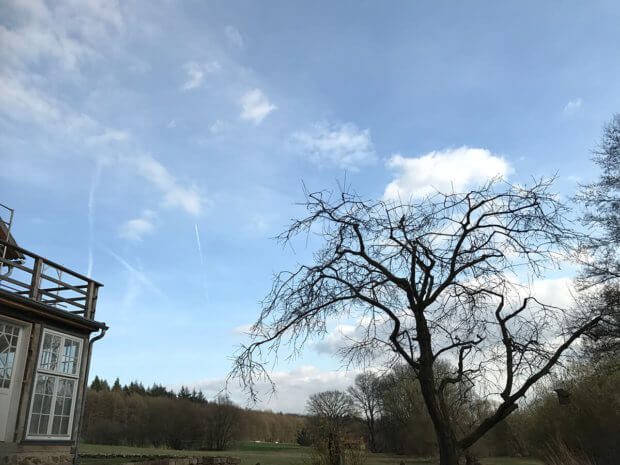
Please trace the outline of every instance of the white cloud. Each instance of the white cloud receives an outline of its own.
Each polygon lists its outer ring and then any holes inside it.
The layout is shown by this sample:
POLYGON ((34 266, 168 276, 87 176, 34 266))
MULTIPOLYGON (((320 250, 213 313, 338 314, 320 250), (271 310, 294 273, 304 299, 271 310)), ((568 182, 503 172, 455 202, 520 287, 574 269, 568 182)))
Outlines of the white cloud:
POLYGON ((342 350, 346 348, 356 337, 358 328, 354 325, 340 324, 332 330, 321 340, 314 343, 313 347, 317 352, 336 356, 340 354, 342 350))
POLYGON ((552 305, 564 309, 568 309, 574 306, 575 302, 575 296, 577 293, 573 279, 569 278, 550 278, 548 279, 540 279, 533 282, 529 287, 529 292, 543 304, 552 305))
POLYGON ((234 47, 239 49, 243 49, 244 45, 244 41, 242 36, 238 30, 235 26, 227 25, 225 29, 226 36, 229 44, 234 47))
POLYGON ((455 149, 448 149, 441 151, 434 151, 418 157, 408 158, 398 154, 391 157, 387 165, 391 169, 397 171, 397 177, 386 188, 383 196, 387 199, 395 199, 400 198, 405 200, 411 197, 420 197, 431 193, 437 190, 444 192, 461 191, 473 185, 480 184, 494 177, 505 177, 513 171, 510 165, 502 156, 495 155, 488 150, 480 148, 470 148, 465 146, 455 149))
POLYGON ((581 108, 583 104, 583 100, 580 98, 575 98, 577 99, 570 100, 565 106, 563 110, 564 114, 569 116, 572 115, 576 114, 581 108))
MULTIPOLYGON (((345 390, 352 385, 358 371, 332 370, 334 371, 321 370, 314 366, 307 365, 298 367, 291 371, 278 371, 271 374, 276 386, 276 393, 271 397, 270 386, 266 383, 257 384, 259 395, 259 401, 257 405, 252 405, 252 408, 265 409, 290 413, 305 413, 307 400, 313 394, 327 390, 345 390)), ((225 388, 226 384, 225 379, 208 379, 192 383, 184 383, 192 388, 201 389, 208 398, 213 398, 225 388)), ((228 385, 231 397, 235 402, 241 405, 247 404, 248 400, 247 394, 240 389, 234 381, 228 385)))
POLYGON ((240 117, 244 120, 248 120, 253 122, 256 124, 260 124, 267 115, 278 108, 270 102, 260 89, 256 88, 244 94, 241 99, 240 102, 242 109, 240 117))
POLYGON ((183 67, 186 74, 186 80, 181 86, 181 90, 186 91, 195 89, 201 86, 206 76, 220 70, 220 66, 219 63, 214 61, 205 63, 191 62, 186 63, 183 67))
POLYGON ((308 154, 311 160, 318 164, 329 164, 344 168, 356 170, 363 165, 371 163, 375 160, 376 156, 371 139, 369 129, 359 130, 356 125, 349 123, 338 125, 330 125, 326 123, 317 123, 311 130, 295 132, 292 136, 293 142, 303 151, 308 154))
POLYGON ((251 330, 253 326, 253 324, 249 323, 247 324, 239 325, 232 330, 232 334, 237 336, 242 335, 240 336, 245 336, 251 333, 251 330))
POLYGON ((154 233, 155 227, 156 214, 152 211, 147 209, 142 212, 141 216, 127 221, 121 227, 119 233, 120 237, 133 241, 140 241, 145 235, 154 233))

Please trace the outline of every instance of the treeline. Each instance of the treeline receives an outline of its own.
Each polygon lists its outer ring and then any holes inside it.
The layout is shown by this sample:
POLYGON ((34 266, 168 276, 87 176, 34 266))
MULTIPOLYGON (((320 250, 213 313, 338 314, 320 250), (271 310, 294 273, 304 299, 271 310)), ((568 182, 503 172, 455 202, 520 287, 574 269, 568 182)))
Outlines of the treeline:
MULTIPOLYGON (((300 437, 308 445, 312 445, 327 456, 340 454, 329 449, 344 450, 363 445, 369 451, 428 457, 437 456, 438 452, 433 425, 424 403, 419 383, 413 370, 405 366, 396 366, 390 372, 379 375, 369 372, 357 376, 354 385, 346 391, 324 391, 311 396, 308 405, 309 422, 300 437)), ((492 403, 479 398, 468 389, 455 388, 448 396, 453 419, 461 432, 465 431, 478 420, 491 411, 492 403)), ((509 456, 526 454, 511 425, 505 422, 498 425, 471 452, 477 456, 509 456)), ((330 464, 347 464, 346 459, 325 460, 330 464)))
MULTIPOLYGON (((618 356, 600 359, 586 357, 570 366, 569 374, 540 385, 537 391, 512 415, 498 424, 466 453, 472 458, 490 456, 533 456, 554 464, 563 464, 580 456, 583 464, 612 465, 620 464, 620 447, 617 439, 620 435, 620 371, 618 367, 618 356)), ((353 386, 347 391, 326 391, 313 395, 308 402, 309 421, 299 436, 300 442, 314 446, 325 458, 325 463, 339 465, 355 462, 346 460, 352 445, 357 448, 360 437, 370 451, 423 456, 437 456, 438 450, 431 420, 426 410, 415 373, 408 367, 398 366, 386 374, 365 373, 357 377, 353 386)), ((448 396, 452 417, 461 434, 493 411, 493 400, 481 399, 465 386, 457 387, 448 396)))
MULTIPOLYGON (((86 442, 103 444, 164 447, 178 449, 225 449, 235 440, 293 442, 322 449, 328 441, 335 447, 345 450, 362 446, 369 451, 435 457, 437 449, 432 423, 426 410, 415 374, 407 367, 399 366, 381 376, 371 373, 360 374, 347 392, 327 391, 313 395, 308 402, 308 416, 277 413, 239 408, 223 395, 212 401, 207 400, 202 392, 183 387, 177 393, 157 384, 147 388, 136 381, 123 386, 117 380, 111 385, 96 376, 87 394, 83 436, 86 442)), ((543 458, 553 451, 565 448, 589 458, 594 464, 605 465, 620 463, 620 454, 617 439, 620 435, 620 371, 615 357, 599 360, 588 357, 572 366, 569 375, 541 386, 534 395, 513 414, 494 428, 469 452, 476 456, 533 456, 543 458), (560 386, 563 397, 554 390, 560 386)), ((470 391, 455 389, 451 396, 453 417, 462 432, 492 409, 492 401, 478 398, 470 391)))
POLYGON ((212 401, 207 400, 202 392, 183 387, 177 393, 157 384, 147 388, 137 381, 122 386, 118 379, 112 385, 96 376, 87 393, 83 430, 83 440, 92 443, 118 445, 163 447, 177 449, 200 449, 223 450, 236 440, 250 440, 295 442, 299 430, 303 428, 305 421, 303 416, 245 409, 236 405, 225 396, 220 396, 212 401))

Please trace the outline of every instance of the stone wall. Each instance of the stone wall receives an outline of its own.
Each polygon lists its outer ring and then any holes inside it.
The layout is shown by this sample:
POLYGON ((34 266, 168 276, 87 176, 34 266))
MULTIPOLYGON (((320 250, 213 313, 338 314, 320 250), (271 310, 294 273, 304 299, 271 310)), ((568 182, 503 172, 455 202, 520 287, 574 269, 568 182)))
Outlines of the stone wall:
POLYGON ((43 453, 39 453, 37 454, 16 454, 0 456, 0 465, 72 465, 73 459, 71 455, 62 455, 43 453))
MULTIPOLYGON (((240 465, 240 459, 231 457, 162 457, 151 459, 147 459, 143 456, 96 455, 92 457, 103 458, 124 458, 128 460, 120 465, 220 465, 240 465)), ((27 455, 17 454, 0 456, 0 465, 69 465, 73 464, 71 455, 61 455, 40 453, 35 455, 31 454, 27 455)))
POLYGON ((71 465, 73 461, 73 451, 71 446, 67 445, 41 444, 29 444, 25 445, 12 443, 0 443, 0 465, 71 465))
POLYGON ((113 459, 124 458, 128 460, 120 465, 208 465, 240 465, 240 459, 231 457, 215 457, 211 456, 195 457, 171 457, 161 456, 157 457, 136 455, 118 455, 97 454, 93 455, 84 455, 84 457, 108 458, 113 459))

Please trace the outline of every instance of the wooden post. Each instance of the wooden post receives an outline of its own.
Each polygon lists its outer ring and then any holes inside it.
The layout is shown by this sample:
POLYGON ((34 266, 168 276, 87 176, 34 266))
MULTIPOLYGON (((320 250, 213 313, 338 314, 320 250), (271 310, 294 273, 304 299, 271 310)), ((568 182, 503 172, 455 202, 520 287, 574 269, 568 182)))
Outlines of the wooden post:
POLYGON ((40 281, 43 263, 41 257, 36 257, 34 260, 34 264, 32 272, 32 276, 30 290, 30 298, 34 300, 39 300, 40 296, 40 291, 39 293, 40 285, 40 281))
POLYGON ((97 298, 97 287, 93 281, 88 281, 87 290, 85 310, 84 317, 90 320, 94 319, 96 298, 97 298))

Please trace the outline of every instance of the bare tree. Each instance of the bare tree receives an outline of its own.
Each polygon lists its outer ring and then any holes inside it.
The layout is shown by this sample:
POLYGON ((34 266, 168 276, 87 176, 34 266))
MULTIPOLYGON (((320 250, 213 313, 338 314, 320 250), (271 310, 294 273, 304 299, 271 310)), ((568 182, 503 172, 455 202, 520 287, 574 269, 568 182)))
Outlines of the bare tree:
POLYGON ((344 428, 347 420, 349 420, 353 413, 353 407, 351 398, 345 393, 341 391, 334 390, 332 391, 325 391, 312 395, 309 399, 307 407, 308 413, 314 418, 316 422, 313 435, 314 441, 324 442, 324 444, 314 444, 320 447, 324 445, 328 465, 340 465, 343 461, 343 440, 344 428))
POLYGON ((208 414, 206 418, 206 439, 210 449, 215 450, 225 450, 233 439, 240 419, 240 411, 227 396, 219 395, 214 402, 209 405, 208 414))
POLYGON ((434 195, 412 204, 383 201, 370 202, 343 191, 337 195, 324 192, 306 194, 307 216, 294 222, 279 238, 287 244, 300 233, 319 234, 322 245, 314 254, 314 263, 277 275, 252 332, 253 342, 240 349, 231 376, 239 376, 253 397, 255 382, 270 377, 265 367, 266 360, 284 341, 299 351, 308 338, 326 333, 327 321, 336 317, 357 318, 364 322, 365 333, 350 345, 346 353, 353 361, 366 356, 391 357, 392 362, 404 361, 413 369, 436 434, 441 465, 456 465, 464 452, 518 407, 518 403, 535 383, 545 376, 579 337, 598 323, 598 315, 569 326, 568 311, 540 302, 526 284, 566 258, 578 238, 569 226, 566 209, 550 191, 551 181, 540 180, 528 187, 492 182, 472 192, 434 195), (455 385, 469 384, 481 396, 494 396, 494 408, 463 434, 458 434, 445 394, 455 385), (447 362, 452 369, 437 373, 438 361, 447 362))
POLYGON ((597 312, 604 311, 604 317, 602 323, 589 333, 591 340, 590 348, 593 355, 597 358, 616 360, 620 354, 620 114, 616 114, 605 128, 599 146, 595 152, 594 160, 601 170, 598 181, 583 186, 577 198, 586 208, 584 222, 592 229, 586 243, 587 259, 584 264, 584 272, 581 277, 580 284, 586 290, 583 304, 597 312))
POLYGON ((354 385, 348 389, 348 394, 352 397, 354 403, 363 415, 367 428, 369 436, 369 444, 371 452, 377 452, 376 435, 376 422, 381 401, 378 380, 377 376, 369 371, 356 376, 354 385))
POLYGON ((583 186, 577 197, 586 207, 584 222, 592 228, 593 232, 587 245, 590 258, 586 264, 585 277, 592 283, 603 283, 620 280, 620 114, 616 114, 605 128, 598 148, 594 153, 594 160, 601 170, 601 175, 597 181, 583 186))

